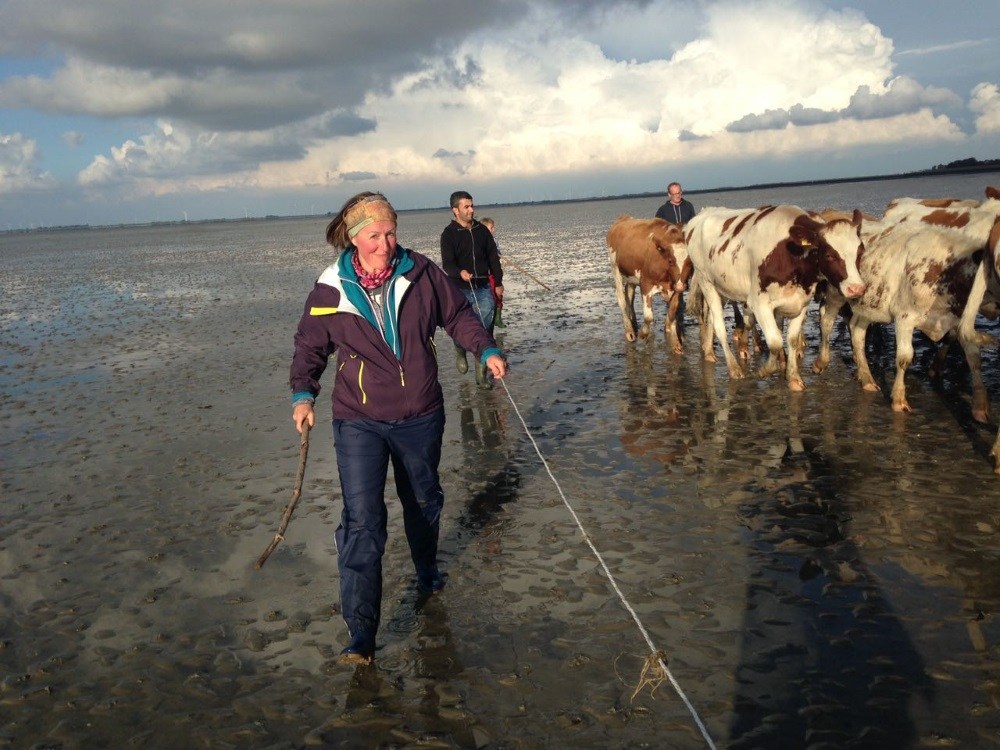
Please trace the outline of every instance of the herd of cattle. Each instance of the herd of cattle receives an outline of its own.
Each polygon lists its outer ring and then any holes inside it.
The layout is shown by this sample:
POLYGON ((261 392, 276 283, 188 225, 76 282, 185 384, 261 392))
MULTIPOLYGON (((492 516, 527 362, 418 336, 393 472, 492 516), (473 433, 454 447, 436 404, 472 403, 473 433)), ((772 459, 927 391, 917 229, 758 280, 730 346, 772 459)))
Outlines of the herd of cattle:
MULTIPOLYGON (((688 307, 700 321, 703 358, 715 362, 714 341, 719 340, 731 378, 743 377, 749 337, 759 324, 764 341, 756 337, 759 349, 768 353, 758 373, 763 378, 784 368, 788 387, 796 392, 805 389, 799 369, 804 347, 803 324, 811 300, 819 303, 820 351, 811 369, 820 374, 830 362, 830 339, 838 314, 847 318, 858 379, 865 390, 879 390, 867 363, 865 332, 871 323, 893 323, 896 341, 896 374, 891 393, 892 409, 909 412, 903 377, 913 358, 913 332, 918 329, 934 342, 960 342, 972 375, 972 415, 979 422, 989 421, 989 403, 981 372, 980 347, 1000 342, 976 329, 977 314, 995 320, 1000 314, 1000 189, 987 187, 984 201, 900 198, 890 202, 881 219, 854 211, 808 211, 790 204, 752 209, 704 208, 687 225, 677 226, 661 219, 617 218, 606 235, 616 292, 628 341, 648 337, 653 319, 652 296, 659 293, 668 304, 665 332, 675 353, 683 351, 677 318, 683 292, 690 287, 688 307), (735 356, 727 340, 723 310, 725 301, 733 303, 735 356), (643 303, 643 326, 637 330, 633 297, 638 286, 643 303)), ((996 471, 1000 474, 1000 432, 992 449, 996 471)), ((938 367, 948 351, 944 345, 938 351, 938 367)))

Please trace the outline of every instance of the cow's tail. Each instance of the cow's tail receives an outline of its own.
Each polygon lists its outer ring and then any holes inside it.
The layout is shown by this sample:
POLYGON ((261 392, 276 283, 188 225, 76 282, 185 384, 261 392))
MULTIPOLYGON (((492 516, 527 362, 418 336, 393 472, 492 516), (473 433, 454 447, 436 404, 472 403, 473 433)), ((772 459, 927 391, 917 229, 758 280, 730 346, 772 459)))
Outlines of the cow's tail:
POLYGON ((983 346, 995 345, 1000 343, 991 336, 980 334, 975 327, 976 320, 980 307, 988 293, 991 279, 995 277, 998 262, 997 255, 1000 250, 1000 216, 995 221, 985 250, 979 264, 959 322, 959 337, 964 345, 969 342, 983 346))
POLYGON ((686 303, 686 307, 689 313, 697 317, 699 323, 704 324, 707 318, 705 307, 705 299, 700 287, 699 278, 698 274, 694 274, 691 279, 686 303))

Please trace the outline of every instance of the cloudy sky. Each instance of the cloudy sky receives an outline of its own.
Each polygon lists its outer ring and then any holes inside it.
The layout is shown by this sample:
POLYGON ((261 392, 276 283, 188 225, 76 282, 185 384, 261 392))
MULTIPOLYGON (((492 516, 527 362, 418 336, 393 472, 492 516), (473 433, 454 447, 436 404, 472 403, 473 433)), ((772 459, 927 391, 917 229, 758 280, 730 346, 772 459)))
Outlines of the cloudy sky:
POLYGON ((468 189, 480 204, 660 191, 673 178, 692 189, 911 171, 966 157, 1000 158, 1000 1, 852 0, 490 0, 0 0, 0 228, 324 213, 362 189, 381 189, 400 209, 444 206, 452 189, 468 189))

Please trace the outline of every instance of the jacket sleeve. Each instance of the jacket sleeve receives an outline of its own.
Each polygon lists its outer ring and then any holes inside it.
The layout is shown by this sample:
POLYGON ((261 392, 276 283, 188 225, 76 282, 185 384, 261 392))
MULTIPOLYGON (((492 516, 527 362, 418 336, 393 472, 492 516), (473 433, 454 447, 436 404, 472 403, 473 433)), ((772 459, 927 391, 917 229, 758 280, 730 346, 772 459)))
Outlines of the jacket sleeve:
POLYGON ((442 268, 447 276, 453 279, 460 279, 460 267, 458 261, 458 246, 457 242, 458 236, 450 223, 444 230, 441 235, 440 243, 441 249, 442 268))
POLYGON ((321 389, 319 381, 326 368, 329 358, 336 348, 331 338, 327 323, 329 314, 323 311, 335 309, 340 295, 331 287, 317 283, 307 300, 294 337, 294 348, 289 381, 294 402, 302 394, 308 393, 314 398, 318 395, 321 389))

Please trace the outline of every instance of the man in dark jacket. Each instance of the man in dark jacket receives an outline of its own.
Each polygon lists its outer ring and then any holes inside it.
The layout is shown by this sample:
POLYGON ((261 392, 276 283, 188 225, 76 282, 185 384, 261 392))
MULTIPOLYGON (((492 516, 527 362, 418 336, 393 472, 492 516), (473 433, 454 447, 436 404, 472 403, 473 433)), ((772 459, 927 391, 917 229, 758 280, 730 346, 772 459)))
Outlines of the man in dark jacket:
MULTIPOLYGON (((503 294, 502 278, 503 274, 498 249, 492 233, 474 218, 474 205, 471 195, 464 191, 456 191, 449 197, 454 220, 442 232, 440 243, 443 269, 465 296, 487 331, 493 334, 495 302, 489 279, 491 273, 494 278, 496 296, 502 300, 503 294)), ((469 370, 465 350, 456 343, 456 367, 463 374, 469 370)), ((484 387, 491 386, 483 363, 477 361, 476 372, 477 383, 484 387)))
POLYGON ((678 225, 683 225, 690 221, 696 214, 694 206, 684 198, 681 185, 677 182, 672 182, 667 187, 668 199, 656 212, 655 216, 678 225))

